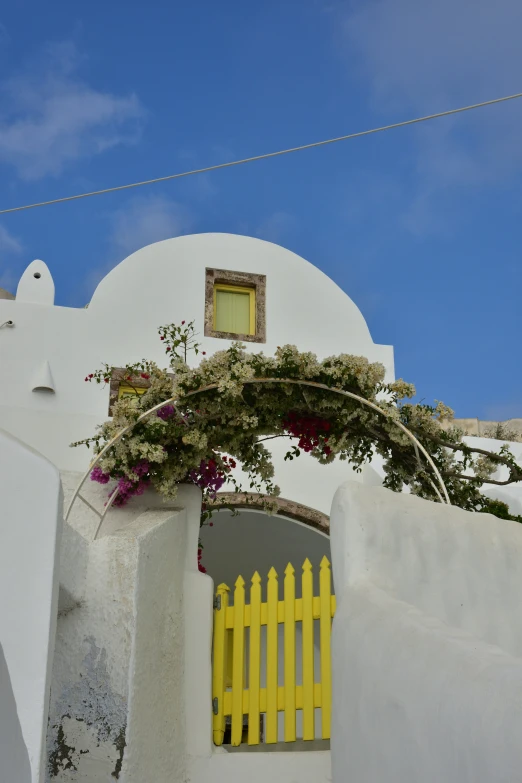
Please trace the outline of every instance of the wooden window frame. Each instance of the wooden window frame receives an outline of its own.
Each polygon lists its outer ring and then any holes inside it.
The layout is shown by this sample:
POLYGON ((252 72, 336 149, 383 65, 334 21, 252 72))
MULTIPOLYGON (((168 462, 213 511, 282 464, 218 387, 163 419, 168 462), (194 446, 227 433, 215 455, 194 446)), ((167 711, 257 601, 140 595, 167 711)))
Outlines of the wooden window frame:
POLYGON ((266 275, 261 275, 228 270, 205 268, 205 301, 204 324, 204 336, 234 341, 266 343, 266 275), (250 323, 252 334, 242 334, 219 331, 215 329, 215 310, 216 290, 240 291, 244 293, 249 293, 251 306, 250 323))

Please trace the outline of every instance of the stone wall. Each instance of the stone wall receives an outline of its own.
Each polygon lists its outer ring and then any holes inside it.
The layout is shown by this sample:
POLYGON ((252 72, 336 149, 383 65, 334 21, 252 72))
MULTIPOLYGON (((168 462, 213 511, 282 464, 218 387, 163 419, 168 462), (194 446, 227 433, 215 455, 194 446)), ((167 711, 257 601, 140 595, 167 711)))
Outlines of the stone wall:
POLYGON ((454 419, 450 422, 444 422, 442 426, 446 429, 452 426, 455 426, 463 430, 466 435, 473 436, 497 438, 498 427, 501 434, 505 433, 509 440, 522 440, 522 418, 514 418, 500 422, 487 420, 480 420, 477 418, 461 418, 454 419))

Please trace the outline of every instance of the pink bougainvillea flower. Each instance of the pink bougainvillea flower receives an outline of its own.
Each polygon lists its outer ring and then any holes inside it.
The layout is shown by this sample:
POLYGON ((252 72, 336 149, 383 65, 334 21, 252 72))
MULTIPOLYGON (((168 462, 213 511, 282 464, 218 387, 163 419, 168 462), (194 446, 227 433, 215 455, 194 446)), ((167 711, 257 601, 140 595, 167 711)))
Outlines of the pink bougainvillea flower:
POLYGON ((131 470, 137 475, 141 477, 147 474, 150 470, 150 463, 145 459, 141 459, 131 470))
POLYGON ((102 470, 100 466, 95 466, 92 471, 90 477, 92 481, 95 481, 101 484, 107 484, 110 479, 110 474, 106 473, 102 470))
POLYGON ((175 414, 175 407, 172 405, 165 405, 158 410, 156 415, 163 420, 166 420, 171 417, 175 414))

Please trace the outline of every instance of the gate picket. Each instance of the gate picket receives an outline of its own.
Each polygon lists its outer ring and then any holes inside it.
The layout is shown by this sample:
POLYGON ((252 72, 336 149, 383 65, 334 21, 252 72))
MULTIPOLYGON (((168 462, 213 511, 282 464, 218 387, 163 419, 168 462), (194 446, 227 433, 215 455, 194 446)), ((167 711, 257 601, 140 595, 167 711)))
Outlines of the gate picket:
POLYGON ((213 662, 213 738, 216 745, 223 745, 227 718, 231 718, 231 745, 240 746, 243 740, 243 718, 248 715, 247 745, 272 744, 278 742, 278 713, 284 712, 284 742, 295 742, 297 738, 296 723, 297 710, 303 710, 303 741, 315 740, 315 710, 321 708, 321 735, 323 739, 330 739, 331 711, 331 626, 336 607, 335 597, 331 592, 331 572, 329 560, 325 556, 320 563, 319 596, 313 595, 313 571, 311 561, 307 558, 302 567, 302 598, 295 598, 295 572, 291 562, 286 566, 283 589, 284 597, 280 602, 278 576, 273 567, 268 573, 266 602, 262 602, 262 580, 257 570, 252 576, 250 591, 250 604, 245 603, 245 581, 241 575, 236 579, 233 606, 229 605, 229 588, 222 583, 217 589, 214 619, 213 662), (296 683, 296 622, 302 622, 302 685, 296 683), (320 682, 315 682, 314 620, 319 620, 320 682), (262 637, 261 629, 266 626, 266 687, 261 687, 262 637), (279 628, 283 624, 283 664, 284 684, 279 686, 279 628), (246 628, 249 628, 249 653, 246 661, 246 628), (260 729, 260 715, 265 715, 263 738, 260 729))

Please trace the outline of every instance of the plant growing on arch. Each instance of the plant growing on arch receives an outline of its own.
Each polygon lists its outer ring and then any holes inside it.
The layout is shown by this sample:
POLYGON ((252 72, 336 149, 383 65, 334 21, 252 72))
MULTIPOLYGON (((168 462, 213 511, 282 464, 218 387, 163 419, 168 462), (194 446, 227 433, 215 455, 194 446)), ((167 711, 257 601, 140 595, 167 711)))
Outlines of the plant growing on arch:
MULTIPOLYGON (((227 484, 237 492, 244 490, 236 471, 241 468, 248 491, 265 496, 267 508, 280 491, 274 482, 274 468, 265 441, 283 437, 290 440, 286 459, 298 458, 304 450, 323 465, 338 459, 345 460, 358 470, 376 454, 384 458, 385 486, 397 492, 407 487, 412 493, 432 501, 438 498, 431 471, 398 423, 409 429, 427 451, 444 480, 451 503, 469 511, 489 512, 503 518, 522 521, 521 517, 511 515, 506 504, 485 497, 480 490, 485 485, 508 485, 522 480, 522 469, 505 445, 495 452, 465 444, 461 430, 442 427, 440 423, 451 419, 454 412, 440 401, 432 405, 409 402, 416 392, 414 386, 402 380, 384 383, 384 367, 363 357, 343 354, 322 360, 289 344, 278 348, 274 356, 247 352, 240 342, 207 358, 197 342, 193 322, 158 329, 169 360, 165 369, 146 359, 125 368, 126 383, 141 376, 151 383, 145 394, 116 401, 112 420, 103 423, 92 437, 74 444, 92 446, 96 455, 123 428, 133 424, 132 429, 109 449, 92 472, 92 479, 119 489, 114 503, 120 506, 152 485, 165 498, 174 498, 180 483, 192 482, 203 490, 203 521, 207 521, 219 500, 219 491, 227 484), (335 391, 351 392, 376 405, 379 412, 335 391), (192 368, 187 361, 190 352, 203 355, 200 363, 192 368), (328 387, 293 385, 288 381, 303 381, 328 387), (138 422, 139 416, 156 405, 158 409, 138 422)), ((114 369, 107 365, 86 377, 87 382, 107 383, 114 369)))

